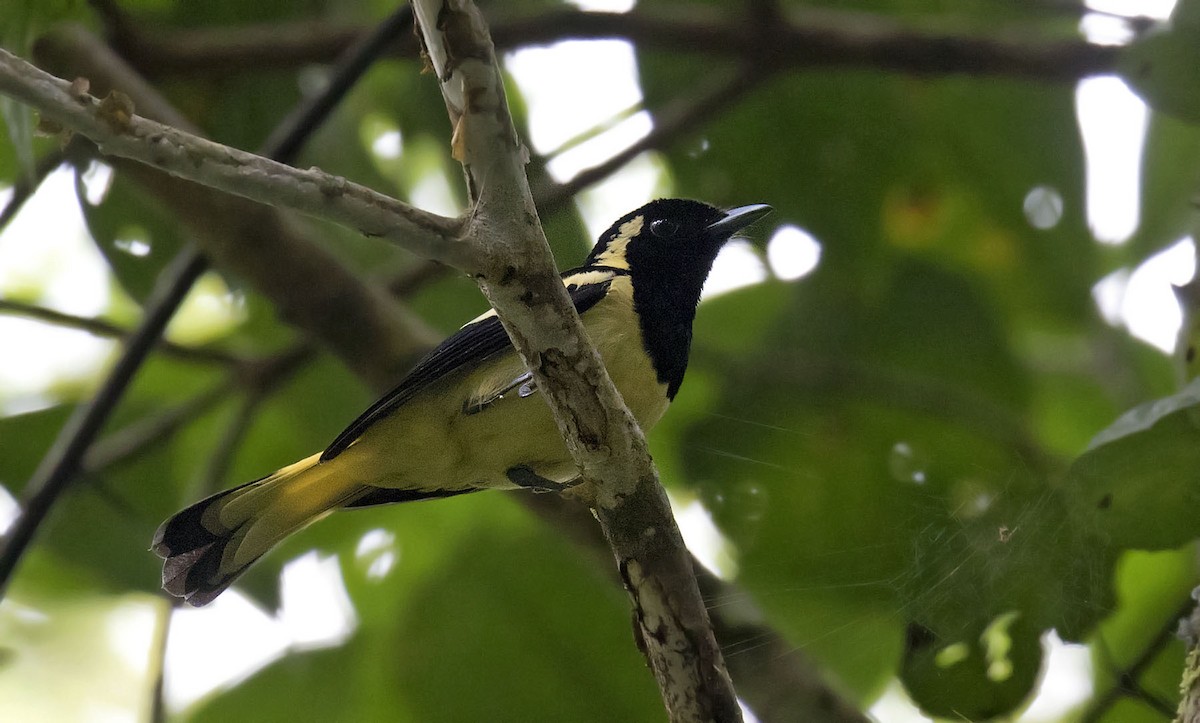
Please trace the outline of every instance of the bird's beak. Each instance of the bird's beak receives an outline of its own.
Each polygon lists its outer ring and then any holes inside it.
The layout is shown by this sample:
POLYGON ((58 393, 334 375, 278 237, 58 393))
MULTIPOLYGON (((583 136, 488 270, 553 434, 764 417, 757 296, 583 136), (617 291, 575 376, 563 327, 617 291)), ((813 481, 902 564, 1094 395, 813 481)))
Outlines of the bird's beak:
POLYGON ((772 212, 772 207, 764 204, 754 204, 730 209, 723 218, 709 225, 706 229, 712 238, 722 240, 728 239, 736 233, 772 212))

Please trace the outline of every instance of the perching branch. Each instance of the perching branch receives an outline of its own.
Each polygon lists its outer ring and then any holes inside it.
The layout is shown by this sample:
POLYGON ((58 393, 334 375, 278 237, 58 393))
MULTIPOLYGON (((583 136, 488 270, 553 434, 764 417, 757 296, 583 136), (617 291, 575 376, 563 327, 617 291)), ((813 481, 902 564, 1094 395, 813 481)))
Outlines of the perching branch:
POLYGON ((524 172, 528 154, 512 126, 500 72, 485 22, 472 3, 425 0, 414 5, 426 52, 442 90, 454 131, 453 152, 463 166, 473 204, 464 240, 477 256, 475 278, 499 315, 555 417, 568 447, 586 482, 580 493, 599 518, 633 603, 638 641, 659 685, 671 721, 738 721, 742 716, 698 590, 688 554, 648 454, 644 436, 624 404, 585 333, 563 286, 558 279, 524 172))

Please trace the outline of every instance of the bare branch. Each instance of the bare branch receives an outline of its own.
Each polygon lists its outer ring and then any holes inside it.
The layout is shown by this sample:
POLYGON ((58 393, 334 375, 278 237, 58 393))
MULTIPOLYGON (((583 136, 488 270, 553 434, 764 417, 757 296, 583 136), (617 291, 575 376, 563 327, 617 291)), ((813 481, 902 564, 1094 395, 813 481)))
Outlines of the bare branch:
POLYGON ((581 492, 595 511, 614 552, 621 575, 632 600, 639 644, 653 671, 672 721, 741 720, 740 710, 692 573, 691 562, 650 459, 644 438, 586 336, 554 268, 523 170, 529 155, 516 136, 504 96, 503 84, 485 22, 473 4, 428 0, 414 5, 425 47, 441 87, 454 129, 453 153, 463 164, 471 197, 476 200, 466 238, 482 256, 477 265, 477 281, 500 316, 558 422, 567 445, 587 482, 581 492))

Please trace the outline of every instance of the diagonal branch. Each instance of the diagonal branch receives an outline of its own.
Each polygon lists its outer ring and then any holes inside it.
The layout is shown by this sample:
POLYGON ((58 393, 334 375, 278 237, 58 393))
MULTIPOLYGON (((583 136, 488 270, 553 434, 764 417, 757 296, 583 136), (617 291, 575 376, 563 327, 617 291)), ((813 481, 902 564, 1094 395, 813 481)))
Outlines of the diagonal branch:
POLYGON ((622 400, 587 337, 555 270, 523 169, 529 156, 513 129, 500 71, 485 21, 472 3, 425 0, 414 5, 428 57, 440 84, 454 130, 453 154, 463 165, 470 194, 474 201, 466 238, 478 255, 476 280, 499 315, 555 417, 565 441, 586 482, 580 493, 597 514, 633 603, 636 637, 657 681, 671 721, 741 720, 740 710, 693 575, 691 561, 649 457, 644 436, 622 400))

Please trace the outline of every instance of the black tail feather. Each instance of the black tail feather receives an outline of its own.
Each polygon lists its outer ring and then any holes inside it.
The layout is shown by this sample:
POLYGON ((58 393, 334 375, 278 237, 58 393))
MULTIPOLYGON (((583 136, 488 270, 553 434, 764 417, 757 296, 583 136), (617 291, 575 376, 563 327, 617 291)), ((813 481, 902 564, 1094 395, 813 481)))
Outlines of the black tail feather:
POLYGON ((231 584, 244 568, 231 574, 219 575, 221 563, 226 548, 239 528, 214 532, 204 525, 203 518, 206 511, 225 498, 266 478, 265 477, 213 495, 191 505, 162 523, 156 531, 151 548, 154 553, 163 559, 162 588, 172 596, 184 598, 192 606, 204 606, 231 584))

